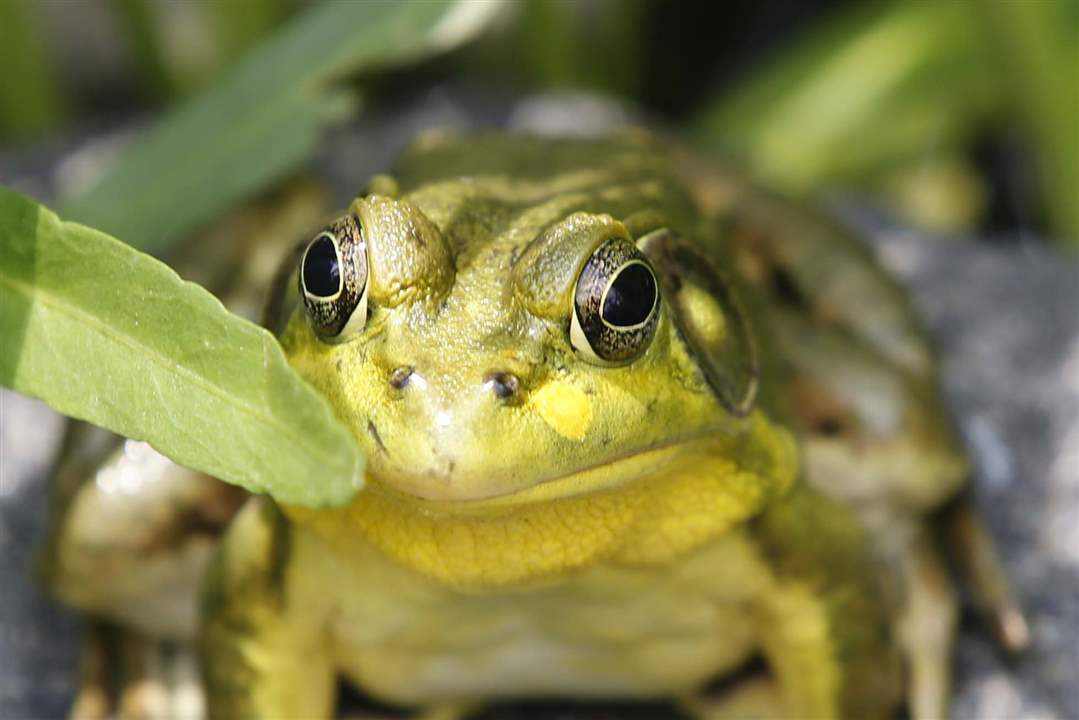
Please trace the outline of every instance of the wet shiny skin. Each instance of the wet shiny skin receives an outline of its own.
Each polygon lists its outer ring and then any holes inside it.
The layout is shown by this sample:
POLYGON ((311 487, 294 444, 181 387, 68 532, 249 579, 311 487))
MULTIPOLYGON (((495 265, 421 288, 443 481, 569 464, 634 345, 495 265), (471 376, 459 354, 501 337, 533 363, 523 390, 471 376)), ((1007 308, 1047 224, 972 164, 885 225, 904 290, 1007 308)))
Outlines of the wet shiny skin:
POLYGON ((811 213, 764 193, 660 140, 635 131, 610 139, 565 141, 495 135, 425 137, 347 209, 363 229, 367 311, 338 338, 318 334, 298 302, 280 336, 293 367, 326 396, 368 457, 367 488, 346 508, 313 510, 253 500, 232 524, 207 578, 199 636, 211 713, 223 717, 331 716, 335 671, 377 698, 452 712, 490 698, 529 695, 672 697, 697 716, 721 717, 743 707, 729 697, 706 699, 697 691, 756 655, 764 656, 771 678, 754 698, 762 715, 888 717, 903 696, 899 653, 915 664, 915 714, 934 715, 946 698, 947 628, 928 634, 920 617, 923 517, 961 484, 966 467, 936 396, 931 355, 899 292, 849 239, 811 213), (576 279, 596 249, 618 237, 638 245, 656 275, 661 296, 654 334, 625 363, 602 362, 582 351, 572 332, 576 279), (778 267, 798 292, 776 293, 778 267))

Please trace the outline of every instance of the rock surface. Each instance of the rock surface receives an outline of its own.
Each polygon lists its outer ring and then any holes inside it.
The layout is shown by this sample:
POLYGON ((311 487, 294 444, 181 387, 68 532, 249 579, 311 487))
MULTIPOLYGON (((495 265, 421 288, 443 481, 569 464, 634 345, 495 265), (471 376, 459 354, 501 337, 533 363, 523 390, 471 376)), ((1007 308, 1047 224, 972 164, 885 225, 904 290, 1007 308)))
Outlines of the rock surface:
POLYGON ((944 241, 888 230, 873 235, 884 261, 909 287, 938 345, 945 388, 976 463, 975 498, 996 540, 1015 592, 1032 628, 1032 646, 1027 654, 1007 664, 979 626, 964 627, 958 650, 956 718, 1079 718, 1079 505, 1079 265, 1036 244, 1018 243, 1005 247, 944 241))
MULTIPOLYGON (((939 346, 946 389, 977 463, 975 494, 1000 547, 1015 590, 1030 619, 1034 645, 1026 655, 1010 663, 1000 656, 980 627, 965 623, 958 648, 955 717, 976 719, 1027 717, 1069 719, 1079 715, 1079 528, 1079 264, 1034 242, 990 243, 929 238, 894 227, 860 205, 843 202, 839 212, 872 239, 883 260, 909 286, 939 346)), ((2 390, 0 402, 0 718, 61 718, 70 703, 77 652, 79 620, 44 594, 31 577, 33 556, 42 539, 47 511, 46 475, 62 429, 62 419, 42 404, 2 390)), ((385 167, 410 136, 426 127, 512 124, 551 128, 583 114, 598 113, 600 124, 612 121, 588 98, 546 104, 480 104, 434 93, 404 114, 367 120, 331 136, 313 163, 314 171, 334 183, 342 205, 368 175, 385 167)), ((50 161, 20 159, 0 180, 47 196, 55 186, 56 153, 50 161)), ((489 717, 627 717, 625 708, 546 706, 507 708, 489 717)), ((645 711, 636 716, 662 717, 662 711, 645 711)))

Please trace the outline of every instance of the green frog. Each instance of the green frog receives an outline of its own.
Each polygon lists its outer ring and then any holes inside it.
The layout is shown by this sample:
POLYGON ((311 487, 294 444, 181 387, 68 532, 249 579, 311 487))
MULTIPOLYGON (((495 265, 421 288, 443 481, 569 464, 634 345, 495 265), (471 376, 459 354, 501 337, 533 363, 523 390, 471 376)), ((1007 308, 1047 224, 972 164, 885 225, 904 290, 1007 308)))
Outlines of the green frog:
MULTIPOLYGON (((240 498, 217 482, 172 466, 146 448, 128 448, 112 461, 155 478, 117 500, 100 481, 72 489, 58 524, 49 576, 61 597, 146 633, 197 644, 209 715, 221 718, 332 717, 339 676, 379 701, 442 717, 458 717, 491 700, 532 697, 670 699, 694 717, 892 717, 904 703, 915 718, 946 714, 956 601, 929 518, 944 512, 985 551, 980 525, 960 499, 969 466, 939 396, 931 350, 902 294, 859 243, 819 213, 767 193, 649 133, 627 131, 601 139, 557 139, 499 134, 430 134, 413 143, 391 175, 376 176, 346 212, 306 239, 277 274, 264 322, 277 331, 292 366, 328 399, 368 457, 367 485, 347 507, 294 508, 265 497, 240 498), (111 539, 126 520, 138 520, 144 543, 111 539), (102 508, 112 508, 111 534, 101 527, 102 508)), ((974 572, 1011 644, 1021 644, 1024 628, 990 558, 974 572)))

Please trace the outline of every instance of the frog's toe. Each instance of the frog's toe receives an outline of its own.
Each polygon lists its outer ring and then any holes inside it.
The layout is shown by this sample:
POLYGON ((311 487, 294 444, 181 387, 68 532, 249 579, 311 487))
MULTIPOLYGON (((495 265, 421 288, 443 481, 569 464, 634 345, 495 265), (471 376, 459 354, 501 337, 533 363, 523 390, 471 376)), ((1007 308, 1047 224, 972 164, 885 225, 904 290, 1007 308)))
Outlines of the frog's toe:
POLYGON ((119 682, 118 705, 120 718, 143 720, 202 720, 206 715, 202 692, 200 688, 193 653, 188 646, 176 646, 131 632, 122 631, 119 646, 119 682))
POLYGON ((1030 630, 1026 619, 1013 594, 992 538, 968 491, 955 498, 941 518, 947 544, 960 574, 960 580, 969 591, 976 610, 991 628, 1000 647, 1008 652, 1017 653, 1026 649, 1030 642, 1030 630))
POLYGON ((915 720, 946 717, 951 685, 951 659, 957 624, 957 605, 954 586, 948 573, 928 536, 924 533, 910 547, 902 563, 906 588, 906 602, 899 620, 899 636, 909 667, 908 705, 911 717, 915 720))
POLYGON ((109 657, 109 636, 112 631, 105 623, 88 623, 83 632, 81 647, 78 688, 68 716, 73 720, 106 720, 112 716, 113 703, 110 692, 109 657))
POLYGON ((198 667, 197 655, 193 647, 185 644, 167 649, 167 683, 172 711, 169 717, 178 720, 200 720, 207 716, 206 699, 201 677, 198 667))

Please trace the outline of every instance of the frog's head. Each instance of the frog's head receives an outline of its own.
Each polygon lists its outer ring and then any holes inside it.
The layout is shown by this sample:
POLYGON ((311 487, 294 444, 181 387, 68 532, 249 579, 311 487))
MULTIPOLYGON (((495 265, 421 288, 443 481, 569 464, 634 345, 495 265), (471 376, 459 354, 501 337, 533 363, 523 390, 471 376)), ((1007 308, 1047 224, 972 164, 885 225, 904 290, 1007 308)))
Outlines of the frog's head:
POLYGON ((281 339, 295 368, 328 398, 341 419, 350 426, 367 455, 370 485, 416 501, 440 505, 517 504, 593 493, 676 472, 707 472, 707 457, 759 475, 758 500, 787 484, 793 471, 786 437, 752 410, 757 377, 749 329, 717 271, 695 246, 681 239, 662 209, 672 204, 656 181, 578 172, 541 180, 481 175, 424 182, 408 193, 393 196, 397 183, 384 178, 377 184, 392 194, 370 194, 353 202, 348 213, 315 235, 300 260, 298 282, 304 308, 294 314, 281 339))

